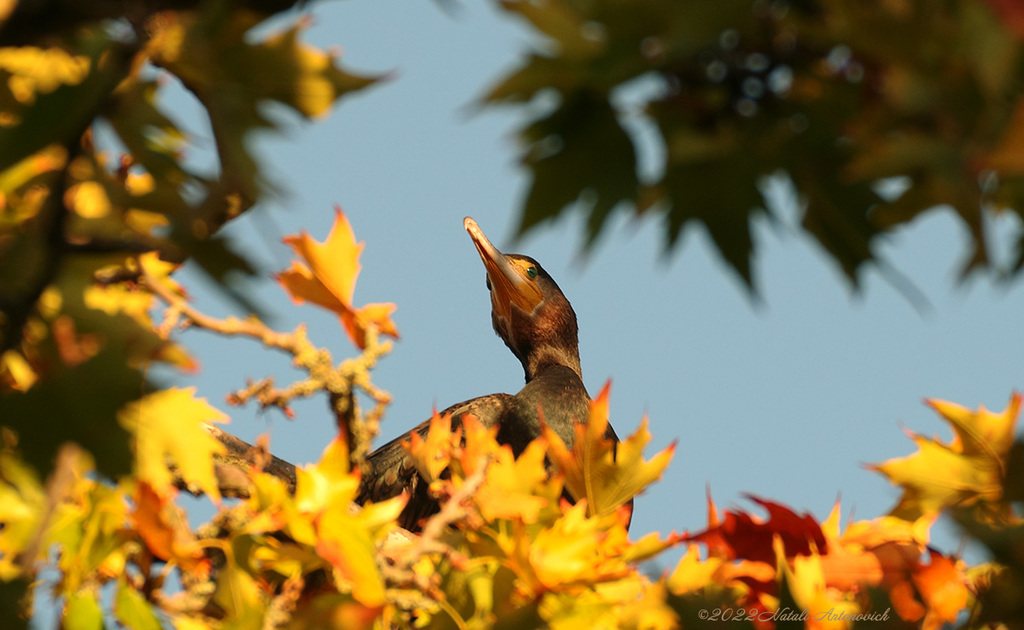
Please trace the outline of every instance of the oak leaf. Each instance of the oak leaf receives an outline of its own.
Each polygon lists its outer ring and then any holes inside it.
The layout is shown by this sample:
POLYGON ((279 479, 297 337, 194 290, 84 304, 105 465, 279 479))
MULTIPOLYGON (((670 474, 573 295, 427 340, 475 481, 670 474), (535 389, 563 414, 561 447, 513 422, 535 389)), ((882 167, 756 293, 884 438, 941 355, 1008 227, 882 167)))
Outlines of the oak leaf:
POLYGON ((310 302, 336 313, 353 343, 361 349, 365 349, 366 330, 372 325, 385 335, 398 339, 398 331, 389 317, 396 307, 392 304, 369 304, 356 309, 352 302, 356 280, 361 268, 358 260, 364 245, 356 242, 351 226, 340 208, 336 207, 334 225, 323 243, 316 241, 306 233, 284 237, 284 242, 292 248, 302 261, 293 261, 291 267, 275 277, 296 303, 310 302))

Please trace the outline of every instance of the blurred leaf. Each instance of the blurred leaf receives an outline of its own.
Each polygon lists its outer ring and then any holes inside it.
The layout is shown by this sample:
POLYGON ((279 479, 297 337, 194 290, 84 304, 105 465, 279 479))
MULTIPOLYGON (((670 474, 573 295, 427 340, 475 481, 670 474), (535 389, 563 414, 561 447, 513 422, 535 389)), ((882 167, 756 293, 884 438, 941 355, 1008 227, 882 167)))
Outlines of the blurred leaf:
POLYGON ((71 55, 61 50, 31 48, 0 48, 0 71, 0 75, 11 73, 8 81, 33 81, 32 95, 25 103, 3 113, 16 118, 17 124, 0 124, 0 172, 52 144, 65 145, 74 140, 87 129, 98 108, 127 71, 127 59, 106 35, 94 33, 83 47, 91 53, 84 57, 71 55), (27 60, 19 64, 12 58, 19 55, 61 61, 41 65, 27 60), (81 72, 83 65, 87 72, 81 72))
POLYGON ((740 558, 774 564, 776 553, 773 547, 773 541, 776 537, 782 542, 787 555, 809 555, 813 547, 825 554, 828 547, 820 526, 811 514, 798 515, 786 506, 747 494, 748 499, 763 507, 770 514, 767 521, 740 510, 728 510, 723 521, 709 523, 709 527, 702 532, 687 536, 686 539, 711 545, 719 543, 731 559, 740 558))
POLYGON ((552 114, 535 122, 522 132, 528 148, 521 161, 531 171, 532 181, 523 209, 519 228, 520 234, 555 216, 566 206, 578 201, 588 215, 587 242, 593 242, 613 210, 619 203, 636 197, 638 186, 635 151, 614 110, 605 101, 585 95, 567 97, 552 114))
MULTIPOLYGON (((489 522, 501 519, 519 521, 529 524, 537 522, 542 509, 556 506, 561 490, 561 483, 548 483, 548 475, 545 465, 547 443, 542 438, 529 443, 518 458, 514 458, 511 447, 504 445, 494 450, 487 468, 484 482, 474 495, 474 500, 483 518, 489 522)), ((472 435, 491 435, 485 432, 467 430, 467 443, 472 435)), ((473 423, 471 419, 464 419, 463 423, 473 423)))
POLYGON ((17 432, 19 450, 30 464, 40 470, 49 470, 59 445, 68 440, 76 442, 95 456, 98 472, 110 477, 128 473, 131 468, 131 452, 128 446, 128 435, 117 419, 117 414, 123 405, 139 397, 145 391, 142 375, 127 364, 128 356, 113 349, 103 349, 95 356, 80 364, 60 371, 57 375, 40 382, 24 393, 17 392, 0 395, 0 417, 6 425, 17 432))
POLYGON ((161 625, 152 608, 140 592, 128 585, 123 579, 119 582, 114 604, 114 612, 119 622, 131 630, 161 630, 161 625))
POLYGON ((135 494, 135 505, 131 518, 140 536, 154 556, 165 561, 173 561, 190 573, 205 576, 209 574, 210 564, 194 535, 189 528, 185 512, 173 503, 170 498, 156 491, 147 482, 139 482, 135 494))
POLYGON ((121 575, 125 568, 125 555, 122 546, 132 537, 125 526, 128 513, 125 497, 119 489, 89 478, 92 473, 91 467, 80 466, 76 474, 76 481, 68 499, 58 507, 49 528, 43 548, 48 550, 52 543, 60 550, 57 565, 62 573, 61 586, 65 594, 75 593, 99 579, 107 580, 121 575))
POLYGON ((172 476, 165 457, 171 462, 185 481, 196 486, 216 503, 221 499, 214 473, 213 455, 225 451, 224 446, 202 428, 205 422, 227 422, 227 416, 196 396, 193 388, 173 388, 154 392, 126 406, 118 415, 119 423, 135 437, 135 457, 138 478, 148 484, 159 494, 165 497, 173 491, 172 476))
POLYGON ((879 239, 920 214, 947 204, 969 230, 970 253, 963 270, 1020 271, 1024 263, 991 260, 985 237, 989 200, 1024 208, 1024 173, 1015 167, 1020 115, 1011 115, 1023 75, 1021 31, 1006 3, 974 1, 936 7, 926 2, 876 3, 795 2, 769 6, 754 0, 709 3, 693 0, 635 2, 550 0, 540 3, 503 1, 502 8, 523 19, 540 38, 484 97, 487 105, 514 105, 531 120, 520 132, 533 182, 520 212, 521 231, 551 219, 571 208, 588 217, 587 246, 593 243, 615 205, 665 213, 665 243, 673 249, 690 222, 703 225, 727 264, 754 290, 754 264, 757 248, 754 218, 767 215, 760 188, 765 177, 784 177, 793 182, 804 210, 799 228, 813 237, 856 287, 865 264, 879 259, 879 239), (910 181, 913 189, 898 200, 880 198, 873 187, 897 176, 910 181), (637 176, 637 154, 646 168, 637 176), (632 119, 627 134, 618 123, 632 119))
MULTIPOLYGON (((410 457, 420 475, 429 483, 436 481, 447 467, 450 461, 452 443, 458 441, 458 437, 452 437, 451 413, 447 413, 443 416, 439 415, 435 408, 426 436, 422 438, 418 431, 410 432, 408 442, 403 442, 402 447, 410 457)), ((461 436, 461 427, 456 432, 461 436)))
POLYGON ((301 22, 277 35, 256 42, 249 32, 261 19, 258 15, 244 11, 226 10, 226 5, 210 4, 199 14, 169 13, 155 23, 159 27, 148 48, 153 62, 180 78, 206 108, 215 135, 223 180, 250 203, 260 196, 259 168, 245 144, 250 131, 273 126, 260 108, 265 101, 279 102, 308 118, 325 115, 337 98, 347 93, 360 90, 374 83, 376 79, 357 76, 341 70, 331 56, 298 41, 298 37, 305 24, 301 22))
POLYGON ((8 595, 17 591, 20 582, 17 578, 22 574, 22 568, 18 560, 28 549, 38 534, 46 499, 45 493, 36 473, 16 456, 6 446, 0 454, 0 544, 0 584, 10 583, 10 588, 6 591, 8 595))
POLYGON ((75 594, 68 598, 62 624, 63 630, 103 630, 104 626, 102 610, 97 599, 93 594, 80 592, 75 594))

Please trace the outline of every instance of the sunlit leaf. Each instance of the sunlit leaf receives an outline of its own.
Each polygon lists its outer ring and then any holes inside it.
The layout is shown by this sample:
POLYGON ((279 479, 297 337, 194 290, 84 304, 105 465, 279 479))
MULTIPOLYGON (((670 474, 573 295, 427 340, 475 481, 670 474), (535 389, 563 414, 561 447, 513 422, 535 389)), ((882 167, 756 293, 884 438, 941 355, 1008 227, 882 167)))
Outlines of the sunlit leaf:
POLYGON ((68 630, 100 630, 104 629, 103 618, 103 612, 95 595, 85 592, 79 592, 68 598, 63 618, 63 629, 68 630))
POLYGON ((910 520, 951 507, 979 507, 992 518, 1005 519, 1006 509, 1002 494, 1002 481, 1005 475, 1007 458, 1014 439, 1021 403, 1021 394, 1015 394, 1004 412, 994 413, 982 407, 975 411, 944 401, 929 401, 930 405, 953 426, 955 437, 950 443, 916 434, 909 434, 920 450, 915 454, 870 466, 904 489, 899 503, 893 510, 894 515, 910 520))
POLYGON ((145 599, 141 593, 122 580, 119 583, 114 604, 114 611, 117 618, 124 626, 132 630, 161 630, 161 625, 151 606, 145 599))
POLYGON ((408 442, 403 442, 403 447, 410 456, 420 475, 430 484, 439 479, 442 471, 446 469, 450 461, 452 443, 458 443, 458 438, 453 438, 452 429, 451 414, 439 415, 435 410, 430 422, 429 429, 425 437, 421 437, 419 432, 415 431, 410 433, 408 442))
POLYGON ((195 396, 195 388, 172 388, 152 393, 128 406, 119 414, 120 423, 135 436, 136 463, 139 478, 149 483, 154 490, 165 496, 172 489, 172 476, 164 457, 170 458, 185 482, 196 486, 215 501, 219 501, 220 494, 214 472, 212 455, 224 452, 225 448, 202 427, 206 422, 226 422, 229 418, 202 399, 195 396))
POLYGON ((146 482, 140 482, 137 487, 135 495, 135 507, 130 516, 140 536, 154 555, 162 560, 176 562, 185 570, 198 575, 206 575, 209 571, 209 562, 190 529, 183 511, 168 498, 156 492, 146 482))
POLYGON ((304 262, 293 261, 291 267, 277 276, 278 282, 285 288, 296 303, 310 302, 337 313, 352 342, 362 349, 365 345, 365 331, 368 325, 376 326, 382 333, 396 338, 399 334, 389 317, 395 305, 387 304, 370 304, 357 309, 352 303, 356 280, 361 268, 358 260, 364 245, 356 242, 351 226, 340 208, 336 208, 334 225, 324 242, 317 242, 305 233, 295 236, 288 236, 284 240, 304 262))
POLYGON ((575 443, 571 452, 551 428, 544 428, 544 435, 551 443, 549 454, 565 475, 566 486, 576 499, 586 499, 592 514, 604 515, 612 513, 649 485, 661 477, 674 452, 674 444, 659 453, 649 460, 642 458, 643 450, 651 439, 645 418, 635 433, 617 444, 606 435, 608 424, 608 401, 610 386, 606 385, 597 398, 592 402, 589 421, 575 426, 575 443))

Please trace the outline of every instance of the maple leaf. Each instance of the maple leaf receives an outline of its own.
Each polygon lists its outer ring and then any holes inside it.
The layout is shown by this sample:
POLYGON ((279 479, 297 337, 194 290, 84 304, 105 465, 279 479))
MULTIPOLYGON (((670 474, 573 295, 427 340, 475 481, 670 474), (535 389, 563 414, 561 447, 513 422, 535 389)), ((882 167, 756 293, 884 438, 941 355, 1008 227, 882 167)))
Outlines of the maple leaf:
POLYGON ((410 434, 409 441, 402 441, 402 447, 411 458, 419 473, 428 483, 432 483, 440 479, 441 472, 448 467, 451 457, 452 444, 458 444, 462 430, 457 430, 456 436, 452 434, 452 419, 450 413, 440 416, 435 408, 431 418, 426 438, 421 437, 418 431, 414 431, 410 434))
POLYGON ((522 576, 537 592, 556 589, 578 589, 579 585, 623 578, 630 570, 619 552, 629 544, 624 526, 618 525, 618 533, 608 527, 609 517, 588 517, 585 501, 581 501, 567 509, 563 516, 550 526, 539 531, 532 539, 524 535, 517 536, 515 553, 522 576))
POLYGON ((851 523, 840 536, 839 529, 839 507, 838 502, 822 528, 828 542, 828 553, 820 556, 819 566, 826 586, 839 591, 856 593, 877 587, 885 588, 896 613, 905 621, 922 624, 923 628, 938 629, 946 622, 954 622, 967 603, 967 585, 957 561, 928 548, 929 529, 935 518, 934 514, 922 516, 913 523, 894 516, 885 516, 871 520, 851 523), (930 560, 928 564, 922 563, 922 555, 927 549, 930 560))
POLYGON ((855 602, 845 600, 834 591, 830 591, 827 587, 820 556, 813 545, 808 555, 795 555, 787 562, 787 553, 779 537, 775 537, 774 543, 778 564, 781 568, 785 585, 799 609, 806 612, 809 618, 805 622, 808 629, 816 630, 847 629, 850 623, 842 617, 859 613, 861 608, 855 602))
POLYGON ((135 461, 138 478, 148 483, 157 492, 164 496, 173 491, 172 476, 164 457, 172 460, 182 478, 190 485, 194 484, 216 502, 221 499, 215 475, 212 455, 224 452, 225 448, 202 427, 205 422, 228 422, 228 417, 201 398, 197 398, 193 388, 172 388, 155 392, 125 406, 118 415, 119 422, 134 436, 136 454, 135 461))
POLYGON ((1010 509, 1001 495, 1008 455, 1014 439, 1016 423, 1022 403, 1021 393, 1014 393, 1006 409, 999 413, 990 412, 983 406, 976 411, 944 401, 932 400, 925 401, 953 426, 954 438, 950 443, 908 432, 919 448, 918 453, 868 466, 889 478, 890 482, 903 488, 903 495, 890 513, 912 522, 922 515, 938 512, 945 508, 977 506, 987 517, 998 521, 1007 518, 1010 509))
POLYGON ((652 438, 647 428, 648 422, 645 416, 636 432, 618 444, 606 437, 610 388, 610 381, 592 402, 588 422, 575 425, 575 440, 573 450, 569 450, 559 436, 547 426, 543 426, 543 436, 550 442, 549 455, 565 476, 565 486, 576 500, 585 499, 592 514, 605 515, 613 512, 650 484, 659 479, 673 456, 675 442, 649 460, 643 460, 642 451, 652 438))
POLYGON ((135 508, 131 514, 131 518, 140 536, 154 555, 162 560, 177 562, 183 570, 203 576, 208 575, 210 564, 189 527, 183 510, 175 505, 169 498, 162 496, 143 481, 137 485, 135 496, 135 508))
POLYGON ((383 334, 396 338, 400 335, 390 317, 395 308, 394 304, 369 304, 357 309, 352 303, 356 279, 361 269, 358 259, 365 244, 356 242, 351 226, 340 208, 336 206, 334 225, 323 243, 316 241, 306 233, 288 236, 283 239, 304 262, 293 261, 291 267, 275 277, 289 294, 295 303, 309 302, 336 313, 352 342, 361 349, 365 349, 366 330, 373 325, 383 334))
POLYGON ((746 498, 762 506, 770 514, 767 521, 738 509, 726 511, 725 518, 719 523, 712 524, 705 531, 684 537, 687 541, 702 542, 708 541, 721 547, 728 559, 745 559, 769 563, 775 563, 775 552, 772 540, 779 537, 789 555, 809 555, 812 549, 827 550, 827 543, 820 527, 811 514, 798 515, 786 506, 748 494, 746 498))
POLYGON ((279 503, 286 530, 299 542, 311 546, 333 569, 336 582, 363 605, 373 607, 382 606, 385 600, 384 582, 376 560, 377 542, 396 526, 395 521, 405 504, 405 497, 401 496, 374 504, 368 508, 354 512, 351 507, 359 486, 359 473, 351 470, 347 442, 339 437, 327 446, 320 461, 297 471, 297 480, 294 505, 286 494, 278 494, 274 500, 279 503))
POLYGON ((488 465, 495 453, 502 447, 497 441, 497 434, 500 428, 498 425, 487 427, 475 416, 470 413, 461 417, 461 425, 465 437, 457 460, 463 477, 468 477, 476 473, 480 468, 488 465))
POLYGON ((54 519, 46 532, 45 547, 55 544, 60 549, 58 567, 63 572, 62 587, 66 593, 75 593, 80 586, 94 581, 97 576, 108 579, 123 574, 127 560, 124 545, 135 536, 125 525, 128 519, 128 506, 122 486, 114 487, 104 483, 99 483, 87 476, 92 472, 92 466, 79 468, 75 473, 76 479, 66 499, 56 510, 54 519))
POLYGON ((345 440, 339 437, 327 445, 318 463, 296 469, 296 481, 295 504, 297 509, 305 513, 317 515, 334 505, 343 504, 347 506, 355 499, 359 481, 358 473, 351 473, 348 446, 345 440))
POLYGON ((548 474, 545 467, 546 441, 540 438, 529 443, 518 458, 514 458, 510 447, 503 446, 495 451, 487 468, 484 482, 474 495, 474 500, 484 519, 488 521, 499 519, 517 519, 527 524, 537 522, 541 510, 547 506, 556 505, 558 497, 561 493, 561 484, 557 482, 548 483, 548 474))
POLYGON ((22 572, 17 559, 28 548, 35 537, 45 509, 47 497, 35 471, 19 459, 9 450, 5 448, 0 451, 0 526, 0 580, 8 581, 18 576, 22 572))

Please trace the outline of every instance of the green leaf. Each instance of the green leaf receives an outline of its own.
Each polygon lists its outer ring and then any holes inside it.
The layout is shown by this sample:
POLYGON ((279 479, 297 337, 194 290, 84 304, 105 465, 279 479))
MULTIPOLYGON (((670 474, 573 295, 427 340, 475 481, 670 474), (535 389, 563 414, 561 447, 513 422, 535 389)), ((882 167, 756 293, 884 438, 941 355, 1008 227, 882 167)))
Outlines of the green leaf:
POLYGON ((552 219, 576 200, 588 215, 587 243, 593 243, 611 212, 621 202, 629 202, 636 198, 638 187, 635 151, 632 142, 609 103, 601 99, 583 95, 573 95, 549 116, 530 125, 522 134, 530 144, 522 161, 532 173, 532 181, 519 226, 520 234, 545 221, 552 219))
POLYGON ((117 412, 126 403, 144 393, 144 380, 141 373, 128 365, 129 355, 114 349, 104 349, 90 359, 76 366, 62 370, 54 376, 41 381, 26 392, 13 392, 0 396, 0 416, 4 424, 17 432, 19 450, 27 462, 40 471, 49 470, 59 446, 66 441, 74 441, 93 454, 99 472, 112 478, 131 471, 131 452, 128 445, 128 434, 117 421, 117 412))
MULTIPOLYGON (((31 102, 20 104, 7 113, 16 117, 19 123, 12 125, 0 125, 0 172, 52 144, 67 144, 86 131, 98 108, 125 74, 128 66, 126 57, 101 30, 84 45, 92 53, 88 55, 89 73, 78 83, 62 83, 50 92, 37 92, 31 102)), ((0 71, 0 78, 9 73, 0 71)))
POLYGON ((119 583, 114 604, 114 613, 119 621, 131 630, 161 630, 160 622, 150 605, 140 592, 128 585, 123 578, 119 583))
POLYGON ((100 630, 104 629, 103 614, 96 596, 87 592, 80 592, 69 597, 67 602, 62 621, 62 630, 100 630))
POLYGON ((5 626, 13 630, 26 630, 29 624, 24 614, 23 600, 28 590, 28 584, 25 580, 16 579, 9 581, 0 581, 0 618, 4 619, 5 626))
POLYGON ((300 42, 297 38, 306 25, 304 21, 277 35, 254 42, 249 30, 259 22, 256 14, 226 10, 222 4, 207 4, 205 10, 196 15, 181 13, 169 15, 151 50, 154 63, 177 76, 206 108, 217 145, 222 179, 228 191, 235 191, 243 195, 243 203, 251 203, 258 199, 263 185, 259 168, 246 144, 250 131, 274 126, 261 110, 268 101, 280 102, 306 118, 322 117, 342 95, 360 90, 376 82, 376 78, 359 76, 342 70, 330 55, 300 42))

